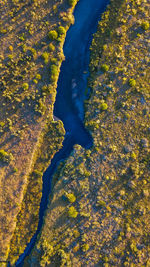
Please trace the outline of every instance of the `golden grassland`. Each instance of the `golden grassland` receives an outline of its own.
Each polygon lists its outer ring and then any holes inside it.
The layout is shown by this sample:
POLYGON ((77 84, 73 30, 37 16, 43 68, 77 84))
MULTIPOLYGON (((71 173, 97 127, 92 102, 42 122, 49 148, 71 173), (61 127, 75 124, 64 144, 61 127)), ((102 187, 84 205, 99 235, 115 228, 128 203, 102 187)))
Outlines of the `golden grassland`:
POLYGON ((13 264, 23 250, 35 231, 37 226, 42 184, 42 174, 50 162, 51 159, 60 148, 64 137, 64 129, 61 122, 53 122, 53 105, 55 101, 57 81, 61 63, 64 58, 62 48, 65 38, 66 32, 70 25, 74 20, 72 13, 75 5, 77 1, 70 1, 66 0, 62 1, 30 0, 25 1, 15 0, 0 1, 0 40, 1 44, 0 61, 0 210, 0 254, 1 266, 5 266, 5 261, 9 258, 13 264))
POLYGON ((65 162, 60 164, 53 178, 54 184, 53 190, 42 231, 38 242, 31 255, 25 262, 25 266, 72 266, 121 266, 150 266, 150 190, 149 157, 150 153, 149 144, 150 125, 149 106, 149 56, 148 52, 150 32, 149 25, 150 10, 149 1, 117 0, 111 0, 110 4, 99 23, 98 29, 94 36, 91 48, 90 74, 89 83, 91 90, 91 95, 85 104, 85 124, 93 136, 94 144, 88 151, 76 144, 71 155, 65 162))

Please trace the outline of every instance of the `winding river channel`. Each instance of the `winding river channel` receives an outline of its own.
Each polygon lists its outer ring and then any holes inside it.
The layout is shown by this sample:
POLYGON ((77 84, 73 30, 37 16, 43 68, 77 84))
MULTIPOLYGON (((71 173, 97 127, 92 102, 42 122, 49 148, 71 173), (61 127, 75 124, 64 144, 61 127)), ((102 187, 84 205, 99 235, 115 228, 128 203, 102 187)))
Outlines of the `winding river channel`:
POLYGON ((14 266, 23 266, 25 257, 31 253, 41 229, 43 222, 44 214, 48 203, 48 199, 51 189, 51 179, 59 162, 69 156, 73 148, 74 144, 79 144, 86 148, 90 148, 93 143, 92 138, 85 128, 83 123, 84 117, 84 108, 85 90, 87 86, 88 69, 90 54, 90 49, 89 49, 92 39, 92 35, 96 30, 99 19, 101 14, 107 6, 108 2, 107 0, 79 0, 74 12, 75 22, 68 30, 64 46, 65 61, 63 61, 61 68, 58 82, 56 102, 54 108, 54 115, 58 118, 62 120, 66 131, 66 134, 62 149, 58 152, 57 152, 52 160, 50 165, 43 176, 43 182, 42 197, 40 205, 38 229, 27 246, 23 254, 22 253, 14 266))

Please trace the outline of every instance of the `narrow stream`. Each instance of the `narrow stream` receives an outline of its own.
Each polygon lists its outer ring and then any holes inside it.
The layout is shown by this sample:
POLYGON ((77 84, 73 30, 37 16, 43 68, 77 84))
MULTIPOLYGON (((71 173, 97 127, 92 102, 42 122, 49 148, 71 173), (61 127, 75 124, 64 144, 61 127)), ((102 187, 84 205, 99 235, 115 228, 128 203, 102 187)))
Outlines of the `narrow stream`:
POLYGON ((27 246, 23 254, 22 253, 14 266, 23 266, 25 257, 29 255, 35 244, 38 235, 42 227, 44 215, 48 203, 48 199, 51 189, 51 179, 60 160, 66 159, 72 151, 74 144, 79 144, 85 148, 89 148, 92 146, 93 142, 92 138, 85 128, 83 123, 84 115, 84 109, 85 89, 87 85, 88 68, 90 55, 90 49, 89 49, 92 39, 92 35, 96 30, 100 15, 104 10, 108 4, 108 0, 79 0, 74 12, 75 24, 71 26, 67 33, 64 48, 65 61, 62 64, 58 83, 56 100, 54 108, 54 115, 63 121, 66 132, 66 134, 62 149, 58 152, 55 155, 51 162, 51 164, 43 175, 43 183, 42 196, 40 206, 38 227, 36 232, 27 246))

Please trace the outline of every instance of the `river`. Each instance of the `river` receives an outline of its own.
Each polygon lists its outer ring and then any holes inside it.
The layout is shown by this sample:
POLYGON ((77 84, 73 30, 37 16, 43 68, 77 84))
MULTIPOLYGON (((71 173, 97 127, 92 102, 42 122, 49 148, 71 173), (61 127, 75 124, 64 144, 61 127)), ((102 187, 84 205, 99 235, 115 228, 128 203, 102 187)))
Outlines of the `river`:
POLYGON ((62 149, 58 152, 57 152, 52 160, 50 165, 43 176, 43 183, 42 196, 40 206, 38 227, 36 232, 27 246, 23 254, 22 253, 14 266, 23 266, 25 257, 31 253, 41 229, 43 222, 44 214, 48 203, 48 199, 51 189, 51 179, 59 162, 69 156, 73 148, 74 144, 80 144, 85 148, 89 148, 92 146, 93 142, 92 138, 85 128, 83 123, 84 117, 84 108, 85 90, 87 86, 87 80, 90 55, 90 49, 89 49, 92 39, 92 35, 96 30, 99 19, 101 14, 107 6, 108 2, 107 0, 79 0, 74 12, 75 22, 70 28, 67 33, 66 39, 63 48, 65 59, 62 64, 58 81, 56 101, 54 107, 54 115, 63 121, 66 132, 66 134, 62 149))

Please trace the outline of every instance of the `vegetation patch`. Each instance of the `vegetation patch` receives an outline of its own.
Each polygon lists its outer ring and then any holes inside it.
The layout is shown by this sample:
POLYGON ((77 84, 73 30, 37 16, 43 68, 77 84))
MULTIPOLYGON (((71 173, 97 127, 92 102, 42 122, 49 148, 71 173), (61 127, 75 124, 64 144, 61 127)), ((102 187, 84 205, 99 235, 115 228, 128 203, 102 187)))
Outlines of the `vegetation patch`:
POLYGON ((48 33, 48 37, 52 40, 56 40, 58 38, 58 34, 57 31, 53 30, 52 30, 48 33))
POLYGON ((9 163, 13 157, 11 153, 7 153, 6 151, 2 150, 0 150, 0 162, 5 163, 9 163))

